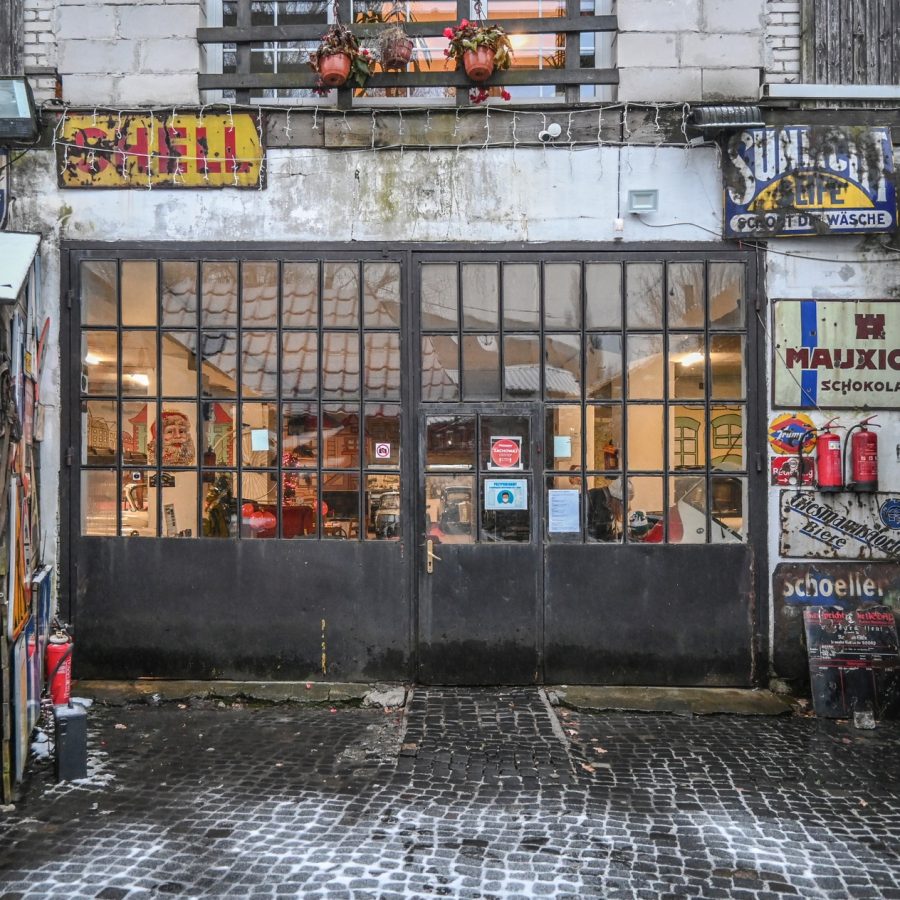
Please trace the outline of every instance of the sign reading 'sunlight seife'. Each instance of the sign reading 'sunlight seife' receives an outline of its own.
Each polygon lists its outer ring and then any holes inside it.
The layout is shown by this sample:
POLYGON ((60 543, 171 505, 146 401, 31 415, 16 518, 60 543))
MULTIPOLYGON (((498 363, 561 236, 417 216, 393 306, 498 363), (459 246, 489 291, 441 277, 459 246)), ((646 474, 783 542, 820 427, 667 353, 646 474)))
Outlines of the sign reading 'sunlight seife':
POLYGON ((777 301, 774 305, 774 406, 792 408, 887 408, 900 406, 900 303, 863 301, 777 301))
POLYGON ((724 166, 725 190, 724 236, 733 238, 878 233, 895 231, 897 214, 890 129, 886 127, 814 126, 788 126, 780 128, 755 128, 736 133, 729 142, 724 166))

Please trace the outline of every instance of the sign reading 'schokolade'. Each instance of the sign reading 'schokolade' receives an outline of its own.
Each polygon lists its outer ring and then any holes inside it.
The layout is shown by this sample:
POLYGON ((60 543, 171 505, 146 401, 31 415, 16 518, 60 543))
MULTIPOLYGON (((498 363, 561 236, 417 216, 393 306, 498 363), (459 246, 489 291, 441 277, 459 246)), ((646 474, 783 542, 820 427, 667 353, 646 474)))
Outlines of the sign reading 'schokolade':
POLYGON ((897 213, 890 128, 882 127, 789 126, 781 128, 758 128, 741 131, 730 140, 724 164, 725 192, 724 237, 764 237, 892 232, 896 227, 897 213))

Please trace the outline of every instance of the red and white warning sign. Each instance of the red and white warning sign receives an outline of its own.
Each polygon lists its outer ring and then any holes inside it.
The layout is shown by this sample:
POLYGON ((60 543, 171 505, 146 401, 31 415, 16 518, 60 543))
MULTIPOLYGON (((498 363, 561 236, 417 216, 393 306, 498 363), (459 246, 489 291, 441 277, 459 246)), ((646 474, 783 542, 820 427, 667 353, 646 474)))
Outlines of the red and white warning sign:
POLYGON ((490 458, 490 469, 522 469, 522 459, 521 448, 522 438, 515 436, 491 437, 490 458))
POLYGON ((375 458, 381 460, 390 459, 391 455, 391 444, 387 442, 376 442, 374 448, 374 452, 375 458))

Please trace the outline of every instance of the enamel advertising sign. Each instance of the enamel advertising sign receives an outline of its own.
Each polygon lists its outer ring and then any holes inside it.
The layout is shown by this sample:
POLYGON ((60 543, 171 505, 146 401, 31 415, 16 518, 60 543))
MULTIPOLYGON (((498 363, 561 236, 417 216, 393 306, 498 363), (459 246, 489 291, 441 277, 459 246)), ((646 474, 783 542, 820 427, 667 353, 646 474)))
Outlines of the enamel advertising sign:
POLYGON ((803 300, 799 301, 776 301, 774 305, 774 403, 775 407, 804 408, 891 408, 900 405, 900 304, 893 302, 803 300))
POLYGON ((265 150, 262 137, 265 132, 261 117, 236 112, 195 114, 178 113, 165 116, 152 114, 65 114, 57 127, 56 142, 58 158, 59 186, 65 188, 219 188, 223 187, 256 188, 264 186, 263 178, 265 150))
POLYGON ((725 190, 724 236, 732 238, 880 233, 895 231, 897 214, 890 129, 886 127, 850 126, 788 126, 780 128, 753 128, 737 133, 729 142, 724 164, 725 190))

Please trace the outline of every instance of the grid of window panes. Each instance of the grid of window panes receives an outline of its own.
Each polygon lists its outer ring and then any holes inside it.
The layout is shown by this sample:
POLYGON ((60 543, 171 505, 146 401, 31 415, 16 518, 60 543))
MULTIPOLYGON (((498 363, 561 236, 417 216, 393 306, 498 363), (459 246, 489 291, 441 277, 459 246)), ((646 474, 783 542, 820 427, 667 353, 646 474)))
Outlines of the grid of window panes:
POLYGON ((337 260, 107 259, 80 262, 81 349, 81 526, 83 534, 162 537, 398 539, 400 526, 400 266, 392 261, 337 260))
MULTIPOLYGON (((435 35, 414 35, 411 58, 404 70, 413 73, 429 73, 455 70, 456 62, 445 57, 446 40, 441 33, 443 28, 458 23, 458 0, 351 0, 350 13, 352 23, 379 25, 435 24, 435 35)), ((567 68, 566 33, 510 33, 514 52, 512 67, 516 70, 547 72, 547 84, 507 86, 513 100, 565 100, 565 87, 551 83, 553 71, 567 68)), ((249 74, 309 73, 309 57, 319 44, 317 40, 252 41, 249 45, 249 74)), ((334 18, 332 4, 323 0, 274 0, 251 3, 250 26, 316 25, 323 31, 334 18)), ((483 0, 484 19, 527 19, 564 18, 567 14, 567 0, 483 0)), ((612 69, 614 33, 585 31, 578 34, 578 69, 612 69)), ((373 100, 411 98, 453 101, 457 93, 455 87, 418 85, 386 88, 369 87, 357 97, 373 100)), ((256 88, 250 91, 250 99, 313 99, 318 103, 334 102, 334 92, 323 98, 307 87, 256 88)), ((609 15, 613 13, 613 0, 581 0, 579 11, 582 16, 609 15)), ((222 72, 233 74, 241 71, 237 43, 222 44, 222 72)), ((612 100, 612 86, 587 84, 579 85, 579 100, 612 100)), ((226 28, 239 25, 237 0, 223 0, 222 23, 226 28)), ((365 39, 361 44, 377 55, 377 41, 365 39)), ((223 91, 225 99, 237 99, 235 90, 223 91)), ((477 17, 473 0, 468 17, 477 17)), ((491 93, 499 96, 500 88, 491 88, 491 93)), ((374 72, 384 71, 378 62, 374 72)))
POLYGON ((744 541, 747 533, 747 391, 746 272, 744 263, 727 261, 609 262, 582 261, 428 263, 419 271, 423 402, 542 400, 545 413, 544 458, 546 510, 569 509, 559 521, 549 515, 544 534, 551 541, 674 543, 724 543, 744 541))

